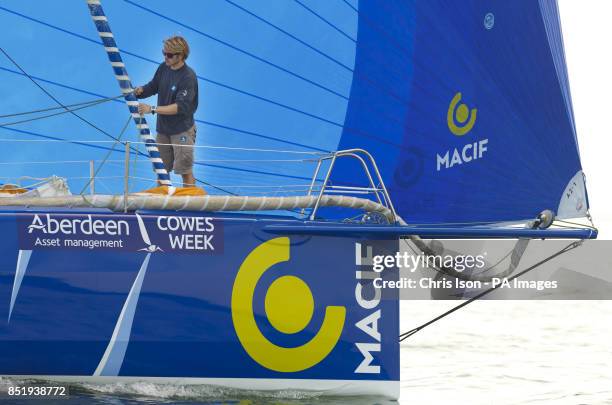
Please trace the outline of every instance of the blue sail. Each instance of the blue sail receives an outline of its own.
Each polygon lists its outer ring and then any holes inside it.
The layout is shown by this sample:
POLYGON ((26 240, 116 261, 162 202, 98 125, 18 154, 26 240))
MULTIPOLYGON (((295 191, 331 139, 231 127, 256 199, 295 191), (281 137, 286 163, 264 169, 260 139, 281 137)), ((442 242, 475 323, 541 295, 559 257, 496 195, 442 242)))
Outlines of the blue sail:
MULTIPOLYGON (((133 82, 139 85, 149 80, 161 60, 161 40, 175 33, 186 36, 193 50, 187 62, 197 71, 201 92, 200 107, 197 113, 198 144, 238 149, 196 149, 195 176, 206 182, 208 192, 246 194, 294 185, 303 193, 311 179, 318 153, 360 147, 374 154, 399 215, 409 223, 501 222, 532 218, 546 208, 563 217, 583 216, 588 208, 580 162, 556 1, 403 1, 373 2, 304 0, 259 2, 234 0, 173 4, 160 0, 141 2, 128 0, 104 4, 133 82), (314 155, 285 155, 260 150, 290 150, 314 155)), ((116 84, 84 3, 59 10, 54 4, 26 1, 0 4, 0 23, 8 27, 4 49, 38 82, 66 104, 117 95, 116 84)), ((99 176, 106 192, 122 192, 123 150, 106 143, 79 142, 85 140, 110 140, 76 117, 66 114, 49 119, 1 127, 12 119, 0 122, 0 139, 69 140, 76 143, 29 143, 5 158, 14 164, 2 166, 7 180, 25 174, 39 178, 52 173, 67 177, 77 192, 87 183, 87 160, 101 161, 111 153, 99 176), (50 166, 17 163, 18 161, 68 160, 76 163, 50 166)), ((15 65, 5 58, 0 62, 3 114, 54 105, 15 65)), ((128 117, 125 107, 119 99, 78 113, 117 137, 128 117)), ((146 188, 154 179, 144 157, 132 164, 133 188, 146 188)), ((353 166, 343 163, 336 166, 331 182, 351 186, 361 181, 353 166)), ((123 137, 136 141, 136 132, 131 127, 123 137)))
MULTIPOLYGON (((406 221, 420 223, 499 221, 533 218, 544 209, 550 209, 566 216, 581 216, 587 206, 576 139, 556 5, 554 1, 525 1, 401 2, 385 3, 385 8, 371 2, 361 2, 355 76, 367 77, 369 81, 354 80, 345 127, 339 148, 362 147, 372 152, 379 160, 384 159, 383 174, 395 202, 406 221), (574 201, 573 212, 561 201, 572 181, 582 190, 583 201, 574 201), (362 106, 369 100, 371 108, 366 112, 362 106)), ((336 181, 349 180, 352 175, 348 171, 336 177, 336 181)))
MULTIPOLYGON (((284 150, 319 153, 335 150, 341 135, 351 88, 358 15, 344 3, 333 5, 279 1, 262 3, 229 0, 186 4, 181 9, 165 1, 138 2, 126 1, 105 3, 105 8, 134 84, 142 84, 149 80, 162 60, 161 53, 162 39, 177 33, 188 38, 192 51, 187 63, 198 73, 200 89, 200 107, 195 117, 198 128, 198 144, 246 149, 243 153, 235 150, 196 149, 195 177, 217 187, 206 187, 212 193, 229 192, 243 194, 259 190, 247 188, 253 185, 263 186, 308 185, 315 166, 314 162, 277 162, 277 160, 305 160, 317 156, 254 152, 247 149, 284 150)), ((66 104, 118 93, 101 44, 89 19, 85 3, 60 10, 50 3, 29 2, 0 4, 0 22, 17 28, 6 32, 6 49, 25 70, 66 104)), ((73 116, 63 115, 52 119, 2 128, 0 132, 3 138, 110 140, 73 116)), ((10 97, 4 103, 6 113, 30 110, 54 104, 7 60, 0 61, 3 91, 10 97)), ((17 159, 38 161, 41 154, 75 161, 81 158, 102 160, 111 144, 96 145, 97 150, 79 145, 47 144, 43 153, 40 148, 19 148, 17 159)), ((128 114, 120 101, 79 112, 113 135, 118 135, 128 114)), ((98 177, 111 177, 122 171, 122 156, 123 150, 117 150, 98 177)), ((25 173, 40 177, 48 173, 49 167, 28 166, 10 166, 10 174, 25 173)), ((72 184, 82 185, 83 166, 72 169, 63 166, 56 174, 67 176, 72 184)), ((151 177, 149 166, 136 163, 133 167, 138 178, 151 177)), ((121 183, 107 179, 111 191, 121 191, 121 183)), ((125 138, 137 141, 133 131, 128 130, 125 138)), ((141 189, 151 184, 136 179, 141 189)))

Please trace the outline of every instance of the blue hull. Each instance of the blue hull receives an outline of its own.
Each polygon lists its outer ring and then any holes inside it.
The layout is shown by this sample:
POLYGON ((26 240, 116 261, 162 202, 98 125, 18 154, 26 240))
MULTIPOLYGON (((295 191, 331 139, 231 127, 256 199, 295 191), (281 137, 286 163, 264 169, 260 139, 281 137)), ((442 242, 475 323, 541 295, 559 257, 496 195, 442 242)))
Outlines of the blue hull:
POLYGON ((193 382, 214 383, 242 381, 245 388, 276 387, 273 381, 283 381, 282 386, 300 388, 333 386, 333 380, 371 388, 370 393, 397 396, 399 376, 399 313, 398 300, 378 297, 367 282, 367 251, 397 251, 397 240, 367 242, 351 237, 269 234, 262 229, 269 225, 299 222, 270 216, 256 216, 151 212, 124 215, 105 211, 5 211, 0 214, 0 230, 4 236, 0 264, 0 312, 6 319, 0 323, 0 374, 94 379, 121 378, 188 379, 193 382))

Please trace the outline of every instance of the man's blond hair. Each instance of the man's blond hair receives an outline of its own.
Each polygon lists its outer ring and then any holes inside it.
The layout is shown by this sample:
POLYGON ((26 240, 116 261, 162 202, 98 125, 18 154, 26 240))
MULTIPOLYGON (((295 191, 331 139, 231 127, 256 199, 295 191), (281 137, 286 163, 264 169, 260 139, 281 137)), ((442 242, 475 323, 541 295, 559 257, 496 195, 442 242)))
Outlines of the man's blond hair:
POLYGON ((183 37, 179 36, 171 36, 163 41, 164 47, 166 49, 173 53, 183 53, 183 59, 185 60, 189 57, 190 50, 189 46, 187 42, 183 37))

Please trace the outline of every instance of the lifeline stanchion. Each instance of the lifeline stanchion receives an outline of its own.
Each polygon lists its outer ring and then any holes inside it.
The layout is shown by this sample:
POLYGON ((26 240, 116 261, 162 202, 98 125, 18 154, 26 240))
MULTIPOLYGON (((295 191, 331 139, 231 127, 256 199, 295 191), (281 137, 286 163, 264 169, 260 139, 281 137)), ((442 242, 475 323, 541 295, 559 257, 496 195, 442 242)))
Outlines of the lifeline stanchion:
POLYGON ((89 162, 90 180, 90 194, 93 195, 95 194, 95 171, 94 160, 90 160, 89 162))
POLYGON ((129 171, 130 149, 130 142, 128 141, 125 145, 125 161, 124 166, 125 164, 124 171, 124 212, 127 213, 128 207, 128 202, 129 180, 129 171))

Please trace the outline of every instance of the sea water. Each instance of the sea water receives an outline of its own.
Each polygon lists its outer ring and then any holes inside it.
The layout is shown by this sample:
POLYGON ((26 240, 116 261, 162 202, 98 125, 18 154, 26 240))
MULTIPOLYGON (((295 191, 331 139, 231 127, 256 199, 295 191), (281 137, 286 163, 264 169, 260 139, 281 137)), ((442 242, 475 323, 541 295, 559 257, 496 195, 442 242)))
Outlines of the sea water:
MULTIPOLYGON (((478 404, 612 404, 612 301, 480 301, 469 305, 413 335, 401 344, 401 404, 429 403, 478 404)), ((41 400, 35 403, 80 404, 236 404, 244 405, 267 404, 388 404, 393 402, 378 398, 323 397, 312 393, 295 391, 267 392, 242 391, 208 386, 177 386, 142 383, 84 384, 71 386, 69 399, 41 400)), ((401 301, 401 331, 412 329, 456 305, 458 301, 401 301)), ((31 404, 30 400, 3 400, 3 404, 31 404)), ((10 384, 20 381, 0 379, 2 391, 10 384)))
MULTIPOLYGON (((612 404, 612 301, 480 301, 467 306, 424 329, 403 342, 401 348, 401 404, 420 402, 435 403, 506 404, 612 404)), ((457 305, 457 301, 402 301, 402 330, 410 329, 457 305)))

